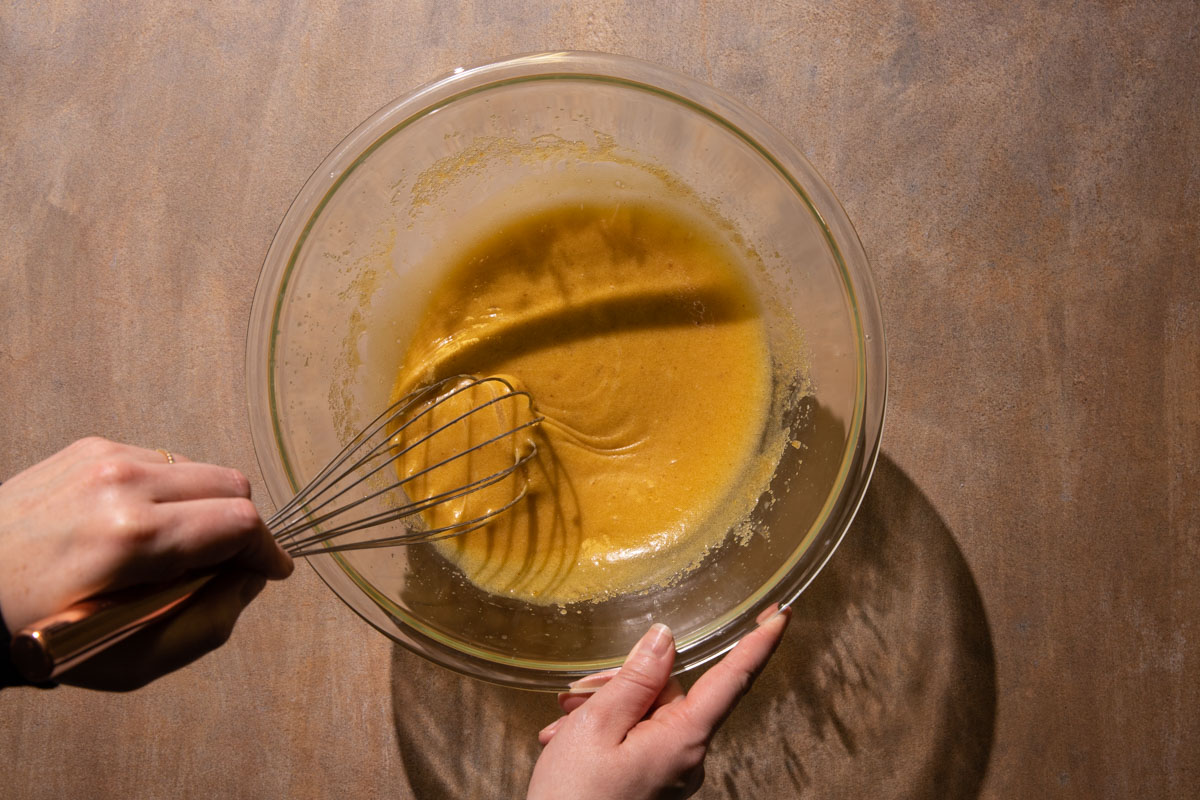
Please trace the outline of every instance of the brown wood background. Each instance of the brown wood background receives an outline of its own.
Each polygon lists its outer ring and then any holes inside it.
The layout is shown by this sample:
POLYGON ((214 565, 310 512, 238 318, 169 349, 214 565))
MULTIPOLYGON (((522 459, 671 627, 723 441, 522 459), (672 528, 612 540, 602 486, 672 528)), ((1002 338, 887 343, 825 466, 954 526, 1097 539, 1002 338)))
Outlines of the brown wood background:
MULTIPOLYGON (((0 20, 0 478, 92 432, 240 467, 260 484, 245 412, 244 333, 256 276, 278 222, 309 173, 346 133, 384 103, 451 68, 517 52, 564 48, 605 50, 656 60, 740 97, 797 142, 844 202, 876 270, 890 335, 891 396, 882 463, 852 537, 801 604, 784 649, 715 745, 703 797, 1192 798, 1200 785, 1200 476, 1200 9, 1193 3, 866 2, 446 2, 404 3, 9 3, 0 20)), ((228 647, 132 695, 21 689, 0 693, 0 796, 27 798, 494 797, 521 793, 535 749, 529 735, 553 715, 552 700, 485 687, 426 666, 368 629, 303 566, 287 584, 272 585, 246 613, 228 647)))

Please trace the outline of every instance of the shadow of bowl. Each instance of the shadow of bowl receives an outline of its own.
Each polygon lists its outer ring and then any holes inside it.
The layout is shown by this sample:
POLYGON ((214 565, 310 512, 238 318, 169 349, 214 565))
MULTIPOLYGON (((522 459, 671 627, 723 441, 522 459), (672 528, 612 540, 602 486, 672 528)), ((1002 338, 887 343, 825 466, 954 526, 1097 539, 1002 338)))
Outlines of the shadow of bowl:
MULTIPOLYGON (((881 456, 863 505, 842 546, 812 586, 795 602, 792 625, 777 653, 714 740, 706 765, 708 777, 698 799, 792 797, 811 793, 830 797, 895 796, 955 800, 978 797, 991 753, 996 705, 995 662, 989 628, 978 588, 949 529, 912 481, 887 456, 881 456)), ((479 683, 438 667, 396 645, 392 663, 393 710, 400 752, 416 797, 496 798, 522 796, 539 753, 536 732, 559 715, 551 697, 479 683)))

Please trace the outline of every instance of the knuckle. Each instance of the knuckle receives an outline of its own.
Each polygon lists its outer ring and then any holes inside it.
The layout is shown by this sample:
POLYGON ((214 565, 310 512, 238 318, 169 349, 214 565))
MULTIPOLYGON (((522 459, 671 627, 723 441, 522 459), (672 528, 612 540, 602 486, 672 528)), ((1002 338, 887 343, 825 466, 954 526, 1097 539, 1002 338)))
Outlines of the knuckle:
POLYGON ((744 697, 751 689, 755 676, 752 672, 745 670, 740 670, 735 673, 733 680, 736 687, 738 698, 744 697))
POLYGON ((248 499, 251 495, 251 487, 248 479, 241 471, 234 469, 230 469, 230 479, 235 493, 238 497, 248 499))
POLYGON ((707 753, 707 743, 704 741, 694 741, 686 744, 682 747, 679 756, 681 766, 686 770, 698 770, 703 777, 703 766, 707 753))
POLYGON ((123 545, 137 547, 148 543, 154 539, 156 534, 155 528, 149 524, 147 517, 141 508, 134 504, 126 503, 119 503, 109 510, 107 524, 108 532, 123 545))
POLYGON ((651 693, 657 695, 662 687, 662 682, 649 673, 644 665, 636 663, 629 663, 613 680, 624 687, 639 692, 651 693))
POLYGON ((692 739, 691 744, 706 748, 709 739, 722 724, 723 719, 712 720, 709 716, 709 712, 699 712, 695 709, 691 709, 684 707, 681 713, 684 724, 692 739))
POLYGON ((84 452, 97 453, 108 452, 114 443, 100 436, 87 436, 73 442, 70 448, 84 452))
POLYGON ((751 684, 751 676, 744 671, 738 670, 727 675, 727 687, 733 691, 733 706, 746 695, 750 688, 751 684))
POLYGON ((93 483, 102 486, 113 487, 126 486, 136 481, 141 475, 140 466, 134 462, 122 459, 106 458, 95 463, 91 468, 92 472, 91 476, 93 483))
POLYGON ((230 500, 227 506, 227 511, 230 527, 237 532, 242 533, 257 530, 260 525, 260 517, 254 504, 248 498, 240 497, 230 500))

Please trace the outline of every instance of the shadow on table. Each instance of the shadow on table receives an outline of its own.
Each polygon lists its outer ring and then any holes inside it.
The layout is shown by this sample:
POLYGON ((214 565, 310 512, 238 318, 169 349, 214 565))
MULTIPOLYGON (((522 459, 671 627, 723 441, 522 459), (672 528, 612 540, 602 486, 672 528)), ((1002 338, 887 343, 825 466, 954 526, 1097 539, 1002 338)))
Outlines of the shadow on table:
POLYGON ((881 457, 863 504, 841 547, 815 582, 795 603, 792 625, 776 656, 715 740, 707 765, 708 778, 699 798, 742 798, 802 796, 853 797, 883 796, 956 800, 977 798, 990 756, 996 707, 995 664, 989 628, 977 586, 948 528, 916 486, 889 458, 881 457))
MULTIPOLYGON (((995 664, 989 628, 977 586, 947 526, 909 478, 890 460, 882 456, 862 507, 844 543, 815 582, 795 603, 792 625, 772 662, 717 736, 707 762, 708 777, 697 798, 718 798, 894 796, 964 800, 978 797, 992 746, 996 703, 995 664)), ((463 678, 396 647, 392 667, 393 707, 399 746, 416 797, 520 797, 538 754, 535 732, 558 716, 552 697, 506 689, 463 678)))

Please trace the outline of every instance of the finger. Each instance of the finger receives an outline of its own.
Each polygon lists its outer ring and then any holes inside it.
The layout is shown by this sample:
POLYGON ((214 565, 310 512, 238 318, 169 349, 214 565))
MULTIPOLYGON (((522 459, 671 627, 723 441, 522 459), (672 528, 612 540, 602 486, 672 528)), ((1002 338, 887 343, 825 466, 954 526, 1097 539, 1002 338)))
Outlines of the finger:
POLYGON ((137 448, 145 458, 147 460, 156 463, 178 464, 179 463, 195 463, 188 457, 179 453, 164 448, 160 448, 148 451, 143 448, 137 448))
POLYGON ((539 744, 544 747, 548 745, 567 718, 566 715, 555 720, 541 730, 538 735, 539 744))
POLYGON ((250 485, 245 476, 237 470, 209 464, 190 462, 179 462, 172 464, 158 464, 142 467, 146 472, 146 484, 150 499, 156 502, 173 502, 208 498, 235 497, 250 498, 250 485))
POLYGON ((570 683, 566 694, 575 695, 590 695, 606 684, 619 673, 620 668, 616 667, 587 675, 570 683))
POLYGON ((661 624, 654 624, 635 646, 624 664, 612 679, 594 693, 590 699, 577 713, 586 714, 586 722, 602 740, 617 744, 624 740, 625 736, 644 716, 668 682, 675 655, 674 642, 669 628, 661 624))
POLYGON ((92 446, 98 458, 126 458, 148 466, 147 482, 151 490, 151 499, 162 502, 211 497, 251 497, 251 488, 248 480, 240 470, 194 461, 182 455, 164 450, 153 450, 102 440, 92 446))
POLYGON ((566 714, 570 713, 580 706, 590 698, 591 694, 577 694, 563 693, 558 695, 558 703, 562 711, 566 714))
POLYGON ((184 463, 191 463, 191 460, 184 456, 167 448, 148 448, 116 442, 105 442, 97 448, 101 451, 107 450, 106 455, 120 455, 129 457, 139 461, 155 464, 184 463), (167 453, 170 453, 170 459, 167 458, 167 453))
POLYGON ((169 672, 179 669, 218 647, 228 639, 241 612, 265 585, 265 578, 255 573, 231 570, 217 574, 182 606, 179 612, 138 632, 62 675, 61 682, 81 687, 114 691, 128 691, 139 688, 169 672))
POLYGON ((790 609, 784 609, 765 620, 758 628, 747 635, 717 664, 699 679, 685 698, 688 716, 701 730, 706 737, 713 733, 743 694, 747 691, 777 646, 790 618, 790 609))
POLYGON ((652 711, 675 702, 681 700, 685 697, 685 693, 678 679, 672 678, 664 689, 655 700, 652 707, 652 711))
MULTIPOLYGON (((567 692, 558 694, 557 698, 560 708, 565 714, 569 714, 588 700, 590 696, 602 686, 608 683, 616 674, 618 670, 611 670, 591 675, 571 685, 571 689, 567 692), (582 689, 575 688, 588 679, 593 681, 582 685, 582 689)), ((685 695, 683 688, 677 679, 671 678, 666 687, 653 702, 651 711, 680 699, 685 695)))
POLYGON ((273 539, 251 502, 244 498, 209 498, 154 505, 152 514, 156 517, 161 534, 155 541, 155 548, 161 553, 174 555, 181 571, 213 566, 228 561, 235 565, 261 574, 272 579, 286 578, 295 569, 292 560, 273 539))

